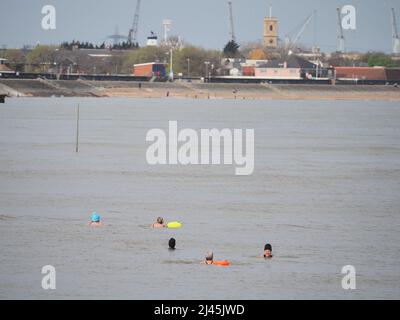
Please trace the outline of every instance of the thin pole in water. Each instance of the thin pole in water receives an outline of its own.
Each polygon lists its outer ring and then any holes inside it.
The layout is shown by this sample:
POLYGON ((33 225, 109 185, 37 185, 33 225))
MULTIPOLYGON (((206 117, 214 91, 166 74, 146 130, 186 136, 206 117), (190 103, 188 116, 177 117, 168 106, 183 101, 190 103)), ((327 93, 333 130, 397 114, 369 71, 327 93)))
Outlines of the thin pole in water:
POLYGON ((76 153, 78 153, 79 149, 79 128, 80 112, 80 106, 78 103, 77 114, 77 119, 76 136, 76 153))

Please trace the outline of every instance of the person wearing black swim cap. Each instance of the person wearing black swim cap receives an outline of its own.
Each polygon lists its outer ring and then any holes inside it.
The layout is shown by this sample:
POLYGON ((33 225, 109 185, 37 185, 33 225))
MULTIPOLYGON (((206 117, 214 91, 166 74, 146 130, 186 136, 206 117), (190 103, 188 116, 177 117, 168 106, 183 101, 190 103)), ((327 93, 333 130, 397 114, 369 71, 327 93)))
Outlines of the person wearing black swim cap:
POLYGON ((171 250, 175 250, 176 240, 173 238, 170 239, 168 245, 169 243, 169 249, 171 250))
POLYGON ((264 248, 264 252, 263 257, 266 258, 271 258, 273 257, 272 252, 272 248, 271 243, 270 245, 269 243, 265 245, 264 248))

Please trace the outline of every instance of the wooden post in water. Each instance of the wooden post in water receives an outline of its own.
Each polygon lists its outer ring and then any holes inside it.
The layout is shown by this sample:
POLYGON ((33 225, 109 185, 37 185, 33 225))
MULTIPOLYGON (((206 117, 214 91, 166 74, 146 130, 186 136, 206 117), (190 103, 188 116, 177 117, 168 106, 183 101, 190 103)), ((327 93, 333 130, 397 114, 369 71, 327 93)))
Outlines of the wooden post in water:
POLYGON ((78 103, 77 114, 77 118, 76 135, 76 153, 78 153, 79 149, 79 128, 80 112, 80 106, 78 103))

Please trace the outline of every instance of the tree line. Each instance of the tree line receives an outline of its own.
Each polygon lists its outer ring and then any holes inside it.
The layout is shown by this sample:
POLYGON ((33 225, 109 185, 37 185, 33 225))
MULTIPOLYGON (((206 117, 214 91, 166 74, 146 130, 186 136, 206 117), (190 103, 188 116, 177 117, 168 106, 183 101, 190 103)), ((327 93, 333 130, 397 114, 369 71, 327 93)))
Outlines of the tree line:
POLYGON ((106 45, 105 41, 99 45, 98 44, 94 44, 90 42, 83 42, 72 40, 74 41, 68 42, 62 42, 60 46, 60 48, 68 50, 81 49, 106 49, 124 50, 135 49, 139 48, 139 47, 138 43, 132 43, 128 41, 125 41, 110 45, 106 45))
MULTIPOLYGON (((283 56, 284 52, 277 50, 272 52, 263 47, 261 43, 249 43, 240 45, 234 41, 229 41, 222 50, 211 50, 185 43, 177 45, 172 42, 155 47, 140 47, 136 44, 132 46, 125 41, 113 47, 107 47, 105 43, 98 45, 88 42, 73 41, 65 42, 58 46, 39 45, 32 49, 6 49, 1 52, 2 57, 8 59, 7 63, 12 69, 22 72, 49 72, 60 73, 67 71, 75 73, 122 74, 133 74, 133 64, 152 62, 165 63, 168 73, 170 69, 170 55, 171 49, 173 54, 173 70, 175 75, 204 77, 207 69, 211 75, 226 75, 228 71, 223 67, 223 58, 241 58, 257 60, 275 59, 283 56), (83 49, 125 49, 130 48, 135 50, 116 50, 110 56, 96 57, 89 56, 85 50, 74 50, 74 48, 83 49)), ((399 67, 400 62, 393 60, 391 56, 381 52, 370 52, 361 54, 357 60, 350 59, 339 53, 333 53, 328 56, 322 55, 321 61, 333 66, 350 66, 357 65, 372 66, 399 67)))

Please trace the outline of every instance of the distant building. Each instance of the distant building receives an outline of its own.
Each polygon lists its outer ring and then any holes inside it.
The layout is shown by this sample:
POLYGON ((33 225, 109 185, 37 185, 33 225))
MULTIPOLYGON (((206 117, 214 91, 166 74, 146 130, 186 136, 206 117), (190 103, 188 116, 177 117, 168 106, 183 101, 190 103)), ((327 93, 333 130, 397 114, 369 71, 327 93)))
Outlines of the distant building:
POLYGON ((243 62, 244 63, 245 63, 245 59, 237 58, 225 58, 221 59, 221 74, 225 76, 230 75, 231 75, 231 70, 236 69, 232 72, 234 73, 238 72, 236 70, 241 70, 243 62))
POLYGON ((244 63, 241 63, 241 67, 242 75, 245 76, 255 76, 255 68, 268 63, 268 60, 254 60, 246 59, 244 63))
POLYGON ((0 74, 3 73, 15 73, 15 71, 13 70, 7 66, 6 67, 6 63, 7 59, 0 58, 0 74))
POLYGON ((242 75, 245 76, 255 76, 255 66, 249 65, 242 65, 242 75))
POLYGON ((399 82, 400 84, 400 68, 386 68, 386 80, 390 82, 399 82))
POLYGON ((337 80, 359 82, 361 83, 373 81, 374 82, 384 82, 387 80, 386 73, 386 68, 382 67, 335 67, 336 77, 337 80))
MULTIPOLYGON (((321 63, 314 63, 295 55, 290 55, 283 59, 274 59, 262 64, 257 64, 254 69, 254 74, 256 78, 283 80, 325 80, 333 78, 333 72, 332 68, 323 67, 321 63)), ((249 76, 251 73, 251 68, 245 71, 249 76)))
POLYGON ((264 23, 263 42, 265 47, 269 48, 276 49, 278 45, 278 19, 274 17, 268 17, 264 18, 264 23))
POLYGON ((158 46, 158 38, 156 34, 152 31, 151 30, 151 35, 147 37, 147 41, 146 45, 151 47, 155 47, 158 46))
POLYGON ((301 69, 299 68, 255 68, 255 76, 261 78, 269 79, 290 80, 301 80, 302 78, 301 69))
POLYGON ((57 73, 63 74, 67 74, 67 75, 71 74, 75 74, 79 73, 78 66, 76 62, 69 58, 66 58, 58 62, 58 66, 57 73))
POLYGON ((138 76, 152 78, 150 77, 165 78, 166 76, 166 68, 164 63, 151 62, 151 63, 136 64, 135 63, 133 72, 134 76, 138 76))
MULTIPOLYGON (((311 79, 317 77, 317 65, 307 60, 302 58, 295 55, 290 55, 285 59, 274 60, 270 60, 265 64, 261 65, 255 69, 255 77, 262 77, 272 79, 298 79, 296 80, 305 79, 311 79)), ((318 72, 318 78, 325 76, 322 68, 318 72)))

